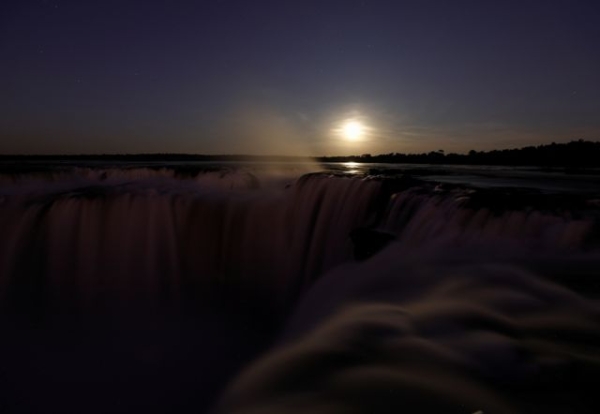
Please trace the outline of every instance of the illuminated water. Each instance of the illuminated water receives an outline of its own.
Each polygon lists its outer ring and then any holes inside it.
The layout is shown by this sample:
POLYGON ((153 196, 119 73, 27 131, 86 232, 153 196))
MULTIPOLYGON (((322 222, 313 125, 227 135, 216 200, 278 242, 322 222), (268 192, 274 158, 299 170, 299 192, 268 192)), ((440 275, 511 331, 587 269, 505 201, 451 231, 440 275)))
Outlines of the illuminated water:
POLYGON ((201 412, 210 408, 217 412, 400 412, 404 410, 426 412, 597 412, 599 406, 593 386, 600 362, 600 211, 600 184, 593 172, 545 171, 528 168, 362 164, 208 163, 60 163, 3 164, 0 176, 0 322, 5 336, 0 345, 0 407, 7 412, 201 412))

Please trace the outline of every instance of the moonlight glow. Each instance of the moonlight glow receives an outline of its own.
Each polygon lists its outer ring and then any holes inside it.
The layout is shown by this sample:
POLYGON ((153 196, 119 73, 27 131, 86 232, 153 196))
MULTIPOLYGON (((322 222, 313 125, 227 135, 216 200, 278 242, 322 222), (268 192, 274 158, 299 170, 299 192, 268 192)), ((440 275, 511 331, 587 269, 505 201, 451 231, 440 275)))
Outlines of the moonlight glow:
POLYGON ((365 130, 364 125, 357 121, 353 120, 347 120, 343 125, 341 131, 344 138, 349 141, 356 141, 360 139, 364 136, 365 130))

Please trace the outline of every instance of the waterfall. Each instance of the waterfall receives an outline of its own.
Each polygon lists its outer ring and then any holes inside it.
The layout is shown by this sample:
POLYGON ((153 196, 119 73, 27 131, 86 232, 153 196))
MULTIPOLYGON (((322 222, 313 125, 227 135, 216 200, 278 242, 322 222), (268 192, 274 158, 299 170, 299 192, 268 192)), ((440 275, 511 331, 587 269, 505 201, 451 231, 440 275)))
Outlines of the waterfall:
MULTIPOLYGON (((261 412, 270 408, 285 413, 306 389, 316 397, 305 400, 307 409, 318 409, 322 401, 334 412, 346 412, 346 402, 358 398, 357 406, 365 410, 377 399, 399 411, 407 401, 447 413, 468 401, 470 412, 517 412, 543 393, 572 395, 585 394, 576 407, 583 413, 590 401, 586 378, 598 371, 598 303, 583 296, 596 296, 600 230, 596 198, 580 195, 559 196, 502 189, 476 189, 458 185, 439 185, 402 176, 390 177, 278 171, 263 174, 247 169, 225 168, 110 167, 94 168, 63 166, 48 171, 30 170, 0 175, 0 325, 7 337, 0 345, 0 387, 15 391, 0 402, 14 411, 24 398, 18 393, 31 387, 38 398, 27 402, 25 412, 100 412, 169 411, 180 401, 179 412, 207 409, 232 379, 216 408, 217 412, 261 412), (547 372, 554 374, 540 387, 531 385, 547 372), (389 400, 380 394, 392 388, 399 398, 389 400), (575 380, 567 387, 560 375, 575 374, 575 380), (532 389, 538 394, 514 401, 532 389), (498 389, 513 383, 507 392, 498 389)), ((566 405, 557 404, 546 407, 547 412, 562 412, 566 405)))
POLYGON ((408 251, 449 245, 489 243, 504 240, 523 246, 530 245, 548 250, 581 248, 594 229, 594 220, 588 217, 575 218, 526 208, 493 212, 493 206, 474 208, 469 205, 469 191, 455 189, 442 192, 419 186, 390 191, 377 179, 340 177, 317 174, 305 175, 287 185, 262 186, 252 174, 213 172, 182 178, 171 170, 77 170, 71 180, 57 180, 55 173, 46 180, 5 187, 0 212, 0 225, 3 230, 0 247, 1 294, 4 302, 11 298, 42 294, 48 305, 69 303, 83 308, 107 301, 146 301, 177 300, 182 294, 206 289, 215 282, 261 290, 267 295, 281 301, 293 299, 323 273, 342 263, 353 260, 350 234, 354 229, 366 227, 391 234, 408 251))

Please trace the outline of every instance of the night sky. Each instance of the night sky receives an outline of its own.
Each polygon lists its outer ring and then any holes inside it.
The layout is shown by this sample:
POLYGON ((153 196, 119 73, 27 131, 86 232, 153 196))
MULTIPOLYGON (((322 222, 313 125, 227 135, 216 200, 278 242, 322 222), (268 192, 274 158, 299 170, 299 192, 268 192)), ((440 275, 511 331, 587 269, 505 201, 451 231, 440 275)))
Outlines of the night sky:
POLYGON ((453 1, 301 0, 126 1, 4 0, 0 6, 0 153, 36 154, 61 153, 228 153, 319 155, 430 151, 441 149, 458 152, 516 147, 577 139, 600 140, 600 3, 596 1, 453 1), (347 120, 361 124, 361 139, 347 141, 339 131, 347 120))

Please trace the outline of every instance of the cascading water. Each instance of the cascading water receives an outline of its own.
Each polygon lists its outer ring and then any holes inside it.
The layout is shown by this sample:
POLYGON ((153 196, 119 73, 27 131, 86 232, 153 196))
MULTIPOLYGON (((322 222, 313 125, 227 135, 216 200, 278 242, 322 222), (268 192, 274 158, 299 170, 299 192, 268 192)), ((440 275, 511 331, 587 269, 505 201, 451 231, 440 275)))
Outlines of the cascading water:
POLYGON ((288 292, 291 287, 301 290, 323 271, 351 258, 351 246, 347 236, 354 227, 364 225, 368 219, 369 205, 379 186, 375 181, 308 176, 288 188, 251 189, 254 179, 241 186, 239 176, 233 180, 240 189, 230 188, 231 180, 215 178, 206 186, 207 178, 183 183, 174 178, 157 181, 148 179, 118 184, 99 182, 82 187, 80 181, 72 188, 61 187, 54 191, 24 194, 7 199, 2 206, 2 227, 4 231, 1 247, 2 292, 5 298, 26 281, 36 278, 47 287, 47 299, 59 304, 71 301, 87 306, 96 304, 96 296, 109 295, 115 298, 153 300, 178 296, 182 290, 197 289, 216 281, 234 285, 256 285, 282 300, 298 292, 288 292))
MULTIPOLYGON (((465 385, 451 398, 442 398, 435 409, 445 409, 469 400, 475 410, 488 399, 491 412, 519 411, 523 407, 495 389, 495 350, 509 354, 517 348, 544 358, 556 358, 596 372, 595 364, 582 363, 600 358, 598 337, 589 333, 599 328, 597 304, 548 281, 540 282, 531 272, 550 267, 547 277, 563 281, 569 277, 556 270, 570 266, 582 292, 598 284, 590 274, 598 270, 598 214, 593 197, 571 197, 562 204, 542 194, 520 198, 520 205, 501 191, 485 191, 402 178, 354 177, 325 174, 259 174, 237 169, 115 168, 58 168, 51 172, 35 171, 0 175, 0 320, 10 338, 1 345, 0 353, 16 356, 0 370, 0 384, 14 390, 0 402, 15 412, 43 412, 47 407, 64 412, 80 412, 85 401, 58 397, 67 388, 88 398, 99 398, 95 391, 112 395, 87 412, 128 412, 134 409, 189 411, 208 408, 217 393, 243 366, 273 345, 273 349, 225 393, 217 409, 224 412, 285 411, 304 388, 302 380, 280 389, 277 383, 298 377, 340 376, 340 388, 310 386, 315 399, 308 398, 306 407, 317 408, 321 397, 333 412, 349 408, 335 396, 337 392, 352 401, 352 386, 375 379, 388 388, 390 377, 362 373, 344 384, 347 364, 361 366, 364 356, 389 360, 393 376, 405 370, 416 373, 413 385, 406 374, 393 383, 401 398, 389 407, 401 408, 403 400, 416 402, 407 390, 416 389, 424 399, 457 391, 442 384, 452 376, 465 385), (573 331, 592 338, 584 357, 570 344, 550 353, 544 336, 532 335, 535 346, 519 342, 527 329, 560 332, 568 321, 580 323, 573 331), (388 352, 403 352, 453 368, 423 375, 429 363, 409 366, 392 358, 388 352), (474 320, 479 320, 494 339, 484 340, 481 354, 471 337, 474 320), (102 352, 101 364, 82 371, 77 362, 102 352), (44 398, 19 405, 28 383, 44 398), (52 370, 43 374, 25 361, 47 362, 52 370), (316 361, 307 372, 295 369, 303 360, 316 361), (345 364, 330 366, 338 351, 347 358, 345 364), (414 344, 442 347, 429 354, 414 344), (118 375, 136 384, 124 391, 118 375), (551 311, 560 324, 537 316, 551 311), (535 317, 521 311, 518 303, 535 310, 535 317), (166 386, 167 378, 184 373, 181 377, 166 386), (384 340, 402 340, 388 349, 384 340), (498 318, 512 330, 498 329, 498 318), (401 321, 417 324, 419 333, 401 321), (457 337, 448 343, 447 330, 457 337), (189 359, 177 359, 180 351, 189 359)), ((375 384, 371 396, 359 392, 363 410, 378 393, 375 384)), ((551 371, 553 366, 544 362, 534 366, 551 371)), ((511 361, 522 377, 523 363, 511 361)))

